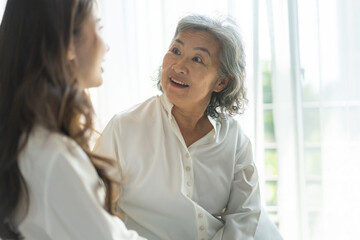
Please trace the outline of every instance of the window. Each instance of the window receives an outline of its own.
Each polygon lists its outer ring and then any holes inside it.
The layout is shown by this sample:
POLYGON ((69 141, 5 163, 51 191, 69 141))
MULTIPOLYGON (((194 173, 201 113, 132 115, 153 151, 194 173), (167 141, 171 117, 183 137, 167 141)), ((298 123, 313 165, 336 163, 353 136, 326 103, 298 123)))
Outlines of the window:
POLYGON ((262 95, 261 105, 263 125, 256 128, 264 128, 264 136, 256 141, 264 141, 262 148, 256 151, 263 151, 263 156, 265 177, 263 181, 266 208, 272 215, 285 239, 352 239, 357 237, 360 231, 355 223, 360 211, 357 203, 360 201, 360 193, 349 186, 359 182, 360 127, 358 123, 360 119, 360 72, 358 64, 360 60, 360 51, 358 43, 360 39, 360 19, 356 13, 360 10, 360 2, 351 0, 347 1, 333 0, 326 1, 318 0, 291 1, 279 0, 259 0, 259 68, 261 72, 262 95), (269 33, 268 37, 264 32, 269 33))

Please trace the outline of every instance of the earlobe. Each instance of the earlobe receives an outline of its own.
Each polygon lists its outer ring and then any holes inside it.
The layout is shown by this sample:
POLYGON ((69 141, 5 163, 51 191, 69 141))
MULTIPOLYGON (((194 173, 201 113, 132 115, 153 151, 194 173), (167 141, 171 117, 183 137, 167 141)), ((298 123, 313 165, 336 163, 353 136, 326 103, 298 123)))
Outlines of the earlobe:
POLYGON ((223 79, 219 80, 214 90, 214 92, 220 92, 227 87, 228 84, 230 83, 231 79, 230 77, 224 77, 223 79))

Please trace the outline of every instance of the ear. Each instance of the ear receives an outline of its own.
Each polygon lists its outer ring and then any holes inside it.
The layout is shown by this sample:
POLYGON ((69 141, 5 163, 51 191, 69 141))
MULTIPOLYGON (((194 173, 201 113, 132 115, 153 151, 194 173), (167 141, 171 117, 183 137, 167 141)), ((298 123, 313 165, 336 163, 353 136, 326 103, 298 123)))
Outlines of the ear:
POLYGON ((221 79, 218 80, 213 91, 216 92, 220 92, 227 87, 228 83, 229 84, 231 80, 231 78, 227 76, 228 77, 225 77, 221 79))
POLYGON ((67 59, 70 61, 74 60, 76 57, 75 49, 74 44, 70 44, 69 49, 67 51, 67 59))

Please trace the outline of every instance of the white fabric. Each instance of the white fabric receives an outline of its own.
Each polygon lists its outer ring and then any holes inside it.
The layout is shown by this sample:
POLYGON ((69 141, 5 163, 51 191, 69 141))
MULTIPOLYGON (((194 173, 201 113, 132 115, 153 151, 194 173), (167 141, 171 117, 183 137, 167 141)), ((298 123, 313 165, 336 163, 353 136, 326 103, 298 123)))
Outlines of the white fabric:
POLYGON ((295 54, 295 50, 290 48, 290 40, 294 39, 294 35, 295 30, 289 21, 289 9, 290 1, 284 0, 274 0, 268 6, 268 14, 270 34, 271 58, 272 71, 271 69, 273 107, 274 131, 276 138, 276 146, 278 166, 278 180, 277 185, 278 189, 277 202, 279 209, 279 227, 285 239, 302 240, 301 217, 303 213, 299 207, 301 203, 301 198, 299 188, 299 178, 301 170, 298 152, 299 136, 300 132, 297 131, 297 125, 299 120, 299 116, 297 110, 297 99, 298 95, 295 90, 296 80, 294 76, 294 70, 293 58, 295 54))
POLYGON ((254 239, 257 240, 283 240, 283 239, 277 228, 273 222, 272 222, 265 209, 262 206, 260 216, 254 239))
MULTIPOLYGON (((359 160, 360 150, 360 130, 359 126, 360 114, 360 47, 359 43, 360 37, 360 0, 319 0, 315 1, 311 0, 268 0, 268 20, 271 43, 271 60, 273 108, 278 167, 278 179, 277 198, 279 227, 284 239, 300 240, 315 239, 358 239, 360 234, 359 222, 360 208, 360 192, 353 189, 350 185, 360 183, 360 164, 359 160)), ((262 112, 265 106, 259 106, 262 112)))
MULTIPOLYGON (((95 169, 87 156, 79 146, 72 140, 59 134, 52 133, 40 127, 36 127, 32 132, 26 145, 19 157, 19 165, 27 186, 29 194, 29 210, 25 217, 20 222, 18 228, 27 240, 34 240, 57 239, 61 240, 107 239, 130 240, 141 239, 136 232, 127 230, 123 222, 116 217, 110 215, 103 209, 105 192, 104 187, 99 180, 95 169)), ((18 217, 25 214, 20 206, 17 212, 18 217)))
POLYGON ((108 124, 95 148, 96 152, 109 155, 119 160, 126 180, 123 186, 123 194, 119 203, 121 208, 129 217, 125 222, 128 228, 133 229, 152 240, 167 239, 181 240, 186 239, 252 239, 257 226, 260 210, 260 198, 258 186, 258 175, 253 161, 251 145, 249 140, 243 133, 237 121, 228 117, 217 120, 209 118, 214 128, 211 132, 187 148, 176 122, 171 113, 172 105, 163 94, 151 98, 129 110, 115 116, 108 124))

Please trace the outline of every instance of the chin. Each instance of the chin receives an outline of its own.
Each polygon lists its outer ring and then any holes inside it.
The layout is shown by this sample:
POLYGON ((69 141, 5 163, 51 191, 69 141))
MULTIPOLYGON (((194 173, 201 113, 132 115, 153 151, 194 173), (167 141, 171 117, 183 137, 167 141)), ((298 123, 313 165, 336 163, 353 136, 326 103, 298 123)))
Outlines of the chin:
POLYGON ((93 87, 98 87, 102 85, 103 84, 103 80, 102 79, 96 83, 91 87, 95 88, 93 87))
POLYGON ((100 79, 92 82, 88 84, 89 85, 85 88, 95 88, 101 86, 103 82, 103 80, 101 77, 100 79))

